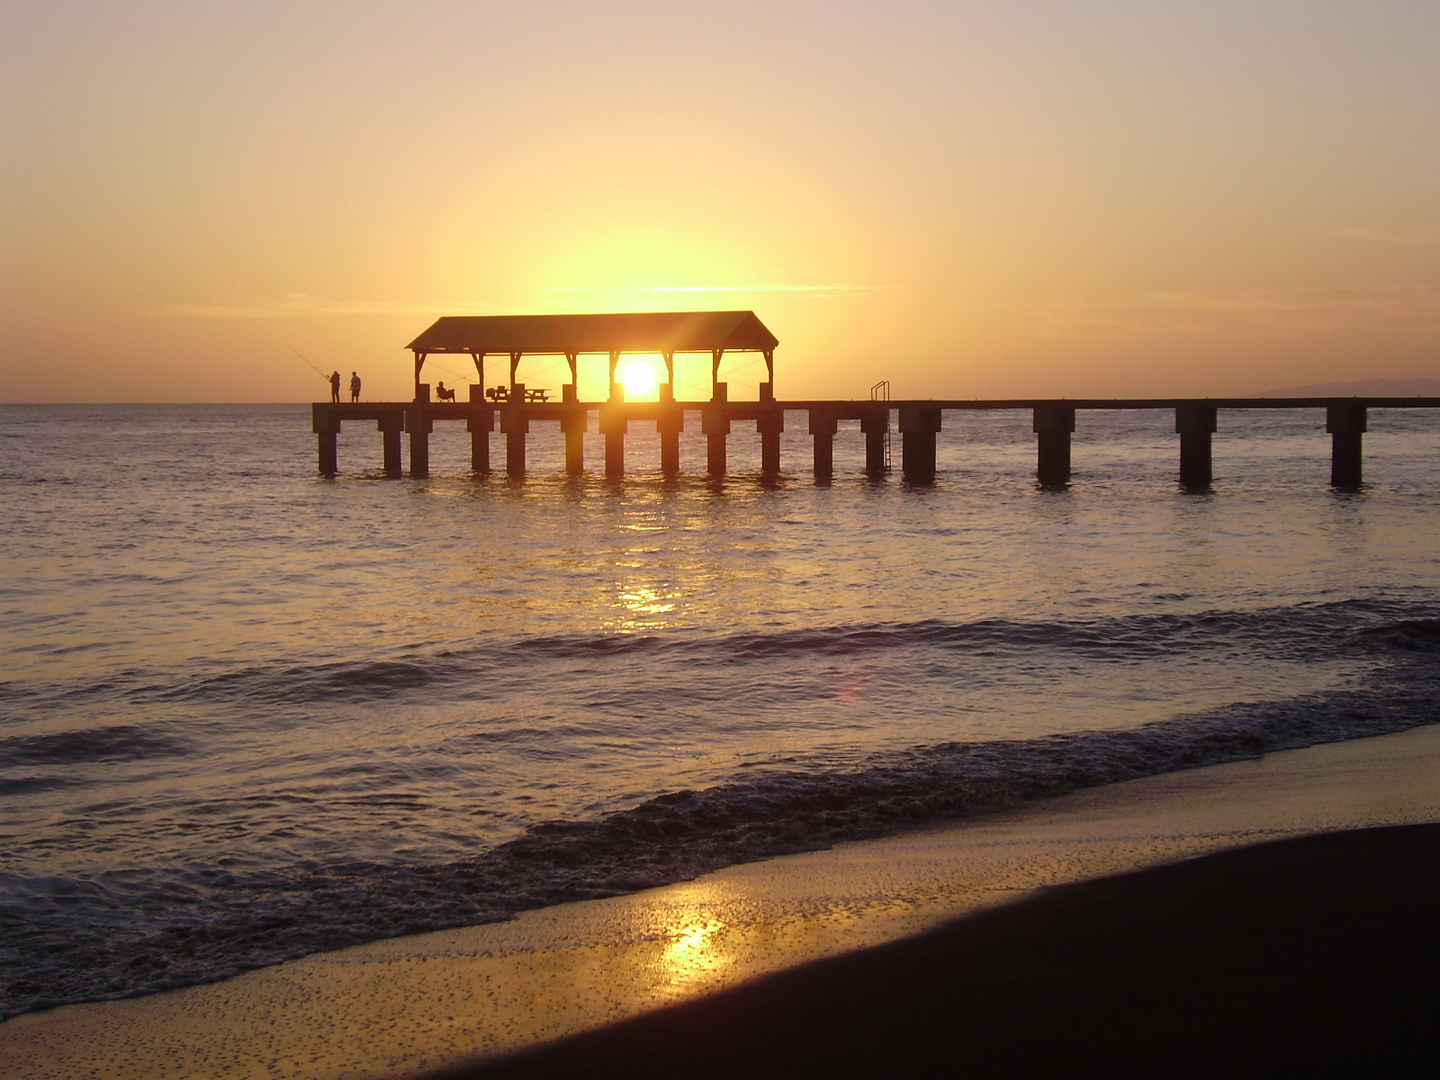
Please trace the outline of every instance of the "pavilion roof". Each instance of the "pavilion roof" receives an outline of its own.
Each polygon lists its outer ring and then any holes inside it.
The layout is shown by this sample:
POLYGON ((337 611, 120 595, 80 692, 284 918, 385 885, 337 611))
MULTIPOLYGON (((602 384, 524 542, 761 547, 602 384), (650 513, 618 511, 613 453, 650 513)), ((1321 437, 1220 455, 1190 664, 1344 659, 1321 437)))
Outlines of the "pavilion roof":
POLYGON ((734 351, 773 351, 779 341, 751 311, 706 311, 698 312, 653 312, 598 314, 470 316, 441 317, 406 347, 418 353, 557 354, 636 352, 655 353, 734 351))

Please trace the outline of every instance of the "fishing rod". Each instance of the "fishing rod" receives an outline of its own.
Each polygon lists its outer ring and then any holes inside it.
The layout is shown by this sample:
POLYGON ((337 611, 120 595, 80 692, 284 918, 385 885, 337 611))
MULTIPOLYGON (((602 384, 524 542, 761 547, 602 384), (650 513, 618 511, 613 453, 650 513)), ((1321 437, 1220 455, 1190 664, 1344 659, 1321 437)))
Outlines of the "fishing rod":
POLYGON ((331 376, 325 373, 310 361, 302 354, 291 346, 291 351, 295 353, 299 358, 309 366, 329 384, 331 380, 331 376))
MULTIPOLYGON (((331 376, 327 374, 296 349, 290 347, 292 351, 328 383, 330 382, 331 376)), ((444 373, 452 375, 452 377, 463 381, 465 377, 459 374, 441 366, 431 361, 431 366, 437 368, 444 373)))
POLYGON ((453 378, 464 381, 467 377, 442 366, 427 358, 427 364, 445 374, 450 374, 453 378))

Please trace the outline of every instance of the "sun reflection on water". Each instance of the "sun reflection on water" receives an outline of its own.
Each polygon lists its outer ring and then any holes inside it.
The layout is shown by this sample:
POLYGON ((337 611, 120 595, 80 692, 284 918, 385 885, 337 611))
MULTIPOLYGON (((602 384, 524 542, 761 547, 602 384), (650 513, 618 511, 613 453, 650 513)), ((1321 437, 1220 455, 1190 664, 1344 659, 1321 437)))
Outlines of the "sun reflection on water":
POLYGON ((671 931, 672 936, 661 954, 660 963, 663 973, 672 987, 681 988, 698 980, 710 977, 731 965, 733 958, 719 947, 719 940, 726 925, 723 920, 712 918, 698 918, 682 925, 680 929, 671 931))
POLYGON ((676 609, 681 594, 667 583, 646 584, 622 580, 615 583, 615 597, 612 603, 615 613, 608 625, 608 629, 621 632, 653 631, 667 628, 674 621, 669 617, 676 609))
POLYGON ((657 590, 641 587, 631 592, 622 594, 621 598, 625 607, 637 615, 653 616, 670 612, 675 609, 675 604, 667 602, 668 598, 662 596, 657 590))

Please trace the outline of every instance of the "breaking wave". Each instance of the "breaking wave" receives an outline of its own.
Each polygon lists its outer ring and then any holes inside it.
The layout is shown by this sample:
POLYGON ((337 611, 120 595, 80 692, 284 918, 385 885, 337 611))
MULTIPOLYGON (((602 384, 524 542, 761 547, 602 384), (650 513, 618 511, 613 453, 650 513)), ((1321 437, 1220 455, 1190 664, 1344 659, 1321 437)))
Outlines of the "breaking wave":
MULTIPOLYGON (((1245 703, 1123 730, 1091 730, 1027 739, 944 743, 873 755, 846 767, 742 768, 724 783, 698 790, 672 791, 593 819, 546 821, 471 857, 446 861, 316 861, 261 871, 194 866, 106 873, 87 878, 11 879, 0 894, 0 957, 10 975, 0 990, 0 1016, 71 1002, 128 996, 212 980, 319 951, 388 937, 507 918, 524 909, 663 885, 722 867, 970 816, 1089 787, 1327 742, 1398 731, 1440 720, 1440 668, 1429 659, 1440 650, 1440 620, 1412 619, 1363 628, 1350 639, 1389 651, 1394 660, 1357 686, 1287 700, 1245 703)), ((118 756, 184 749, 132 729, 112 728, 82 748, 55 737, 4 741, 8 761, 74 753, 118 756)), ((924 623, 903 633, 937 634, 941 628, 924 623)), ((884 634, 866 629, 857 639, 885 641, 884 634)))

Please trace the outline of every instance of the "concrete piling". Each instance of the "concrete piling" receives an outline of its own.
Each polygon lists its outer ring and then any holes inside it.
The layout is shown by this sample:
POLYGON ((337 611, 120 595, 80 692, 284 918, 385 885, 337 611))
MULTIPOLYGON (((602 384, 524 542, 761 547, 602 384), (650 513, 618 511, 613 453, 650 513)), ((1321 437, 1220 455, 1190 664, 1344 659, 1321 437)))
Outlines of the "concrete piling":
POLYGON ((731 422, 725 410, 728 399, 728 383, 716 382, 713 386, 712 406, 702 411, 702 432, 707 438, 707 474, 713 479, 722 479, 727 471, 726 442, 731 422))
POLYGON ((672 382, 660 385, 660 400, 662 407, 658 413, 656 423, 660 441, 662 475, 667 479, 676 479, 680 471, 679 437, 684 428, 684 411, 674 404, 674 388, 672 382))
POLYGON ((604 437, 605 447, 605 475, 608 480, 617 480, 623 478, 625 470, 625 437, 628 431, 628 422, 625 417, 623 407, 625 401, 623 384, 617 382, 611 386, 609 406, 600 408, 599 428, 604 437))
POLYGON ((403 425, 403 414, 388 414, 377 418, 377 428, 382 433, 383 471, 387 477, 397 478, 402 475, 402 458, 401 437, 403 425))
POLYGON ((1202 492, 1209 489, 1212 483, 1212 435, 1217 429, 1217 409, 1212 407, 1188 405, 1175 408, 1175 429, 1180 437, 1180 484, 1189 491, 1202 492))
MULTIPOLYGON (((493 409, 486 408, 478 412, 470 411, 466 417, 466 430, 470 434, 471 454, 471 472, 478 475, 486 475, 491 471, 490 458, 489 436, 494 427, 493 409)), ((473 405, 484 405, 485 401, 482 384, 468 384, 468 401, 473 405)))
POLYGON ((429 437, 433 427, 432 418, 426 410, 418 408, 407 408, 404 413, 404 429, 409 434, 410 448, 410 475, 420 479, 429 475, 429 437))
POLYGON ((337 446, 340 421, 334 412, 327 409, 323 413, 318 406, 312 409, 312 431, 317 435, 318 453, 318 470, 321 476, 332 477, 338 473, 338 451, 337 446))
POLYGON ((816 484, 828 484, 833 476, 833 457, 834 437, 838 430, 838 419, 834 412, 829 410, 812 408, 808 413, 809 418, 808 429, 814 440, 814 476, 816 484))
POLYGON ((562 386, 562 403, 570 407, 563 412, 560 421, 561 430, 564 436, 566 471, 569 476, 578 476, 584 473, 584 435, 588 426, 588 415, 585 409, 578 407, 577 384, 571 383, 562 386))
POLYGON ((1352 489, 1360 487, 1362 482, 1362 447, 1363 435, 1368 429, 1367 407, 1354 405, 1336 405, 1327 407, 1326 431, 1332 434, 1332 456, 1331 485, 1337 488, 1352 489))
POLYGON ((924 483, 933 482, 936 470, 936 435, 941 429, 941 409, 910 406, 900 406, 899 411, 899 427, 902 437, 902 472, 906 481, 924 483))
POLYGON ((1063 406, 1038 406, 1033 409, 1033 431, 1037 434, 1038 450, 1037 477, 1041 485, 1047 487, 1063 487, 1069 484, 1071 472, 1071 434, 1075 428, 1075 408, 1063 406))
POLYGON ((784 430, 784 411, 777 408, 764 411, 757 419, 757 431, 761 437, 761 472, 763 476, 775 478, 780 472, 780 437, 784 430))
POLYGON ((501 428, 506 436, 506 473, 513 479, 523 479, 526 469, 526 443, 529 426, 529 419, 524 407, 525 393, 525 384, 515 383, 511 388, 509 400, 501 413, 501 428))
POLYGON ((338 457, 337 442, 338 432, 318 432, 318 467, 321 474, 328 477, 334 477, 338 471, 338 457))
POLYGON ((886 443, 889 427, 889 408, 867 409, 860 418, 861 430, 865 437, 865 474, 872 478, 883 477, 887 471, 886 452, 886 443))
POLYGON ((490 434, 494 427, 494 409, 485 410, 467 417, 466 428, 470 435, 471 451, 471 471, 478 475, 485 475, 491 471, 490 451, 490 434))
POLYGON ((715 383, 711 400, 678 402, 671 383, 661 384, 658 402, 628 402, 620 383, 609 400, 580 402, 573 381, 562 388, 561 401, 549 401, 547 391, 530 393, 518 382, 498 402, 485 398, 482 385, 470 385, 468 402, 429 402, 427 384, 417 385, 415 402, 314 403, 311 414, 321 476, 337 475, 338 436, 344 422, 374 421, 382 435, 385 475, 402 476, 401 434, 409 435, 409 474, 421 478, 429 473, 429 439, 435 423, 464 421, 471 438, 471 469, 481 475, 491 468, 489 438, 498 415, 506 441, 506 470, 517 480, 525 475, 528 431, 532 421, 557 422, 564 434, 566 471, 574 476, 584 472, 584 437, 593 411, 605 441, 605 475, 613 479, 625 474, 625 437, 630 421, 654 422, 659 436, 662 475, 672 480, 680 475, 680 441, 686 409, 699 411, 706 444, 706 472, 716 480, 727 475, 727 440, 733 423, 754 421, 760 440, 761 473, 769 479, 780 475, 780 455, 786 409, 805 411, 813 444, 815 483, 828 484, 834 476, 834 443, 840 421, 858 421, 865 443, 865 474, 877 479, 888 471, 890 410, 898 411, 904 476, 911 482, 930 482, 936 474, 936 447, 943 411, 1031 411, 1038 444, 1037 476, 1042 487, 1064 487, 1071 478, 1071 442, 1077 410, 1173 410, 1180 447, 1179 481, 1187 491, 1207 491, 1213 480, 1213 441, 1219 410, 1326 409, 1326 429, 1332 436, 1331 486, 1352 490, 1362 484, 1362 449, 1370 408, 1440 408, 1440 397, 1299 398, 938 400, 774 400, 769 384, 761 384, 761 400, 730 402, 725 383, 715 383))

